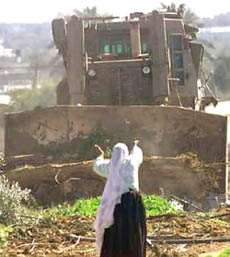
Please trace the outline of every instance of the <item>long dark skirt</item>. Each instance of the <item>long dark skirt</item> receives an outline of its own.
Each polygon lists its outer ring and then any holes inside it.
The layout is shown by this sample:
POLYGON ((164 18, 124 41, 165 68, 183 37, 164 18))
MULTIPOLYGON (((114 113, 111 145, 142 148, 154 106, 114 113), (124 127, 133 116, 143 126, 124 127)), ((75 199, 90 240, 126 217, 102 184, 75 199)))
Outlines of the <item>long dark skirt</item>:
POLYGON ((109 228, 105 230, 103 243, 100 257, 146 257, 146 217, 145 210, 141 196, 138 192, 131 190, 130 192, 123 194, 121 199, 121 203, 115 206, 114 217, 114 224, 109 228))

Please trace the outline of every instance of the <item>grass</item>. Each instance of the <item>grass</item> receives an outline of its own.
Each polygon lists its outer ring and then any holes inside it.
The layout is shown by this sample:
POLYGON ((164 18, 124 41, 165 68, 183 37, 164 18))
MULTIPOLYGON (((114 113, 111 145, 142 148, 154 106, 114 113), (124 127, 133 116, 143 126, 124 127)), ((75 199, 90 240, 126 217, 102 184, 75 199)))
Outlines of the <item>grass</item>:
MULTIPOLYGON (((100 203, 100 201, 101 197, 98 197, 94 198, 89 198, 87 199, 83 198, 76 200, 75 204, 73 205, 61 205, 52 208, 47 211, 46 216, 50 216, 49 217, 57 215, 58 216, 72 216, 78 214, 89 217, 95 216, 100 203)), ((143 199, 147 214, 147 216, 153 216, 170 212, 176 212, 173 206, 166 200, 158 196, 154 195, 145 195, 147 196, 143 196, 143 199)))
POLYGON ((217 255, 213 255, 209 254, 204 257, 214 257, 212 256, 219 257, 230 257, 230 249, 226 249, 224 250, 219 254, 217 255))
POLYGON ((230 249, 227 249, 225 250, 218 255, 218 257, 230 257, 230 249))

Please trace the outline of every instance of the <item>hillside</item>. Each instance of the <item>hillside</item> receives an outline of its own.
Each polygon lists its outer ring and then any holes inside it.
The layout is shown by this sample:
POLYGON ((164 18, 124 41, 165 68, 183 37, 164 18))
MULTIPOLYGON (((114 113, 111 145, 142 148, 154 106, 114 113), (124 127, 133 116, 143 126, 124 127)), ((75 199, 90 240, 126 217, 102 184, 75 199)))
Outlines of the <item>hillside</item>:
POLYGON ((28 53, 45 49, 51 44, 52 40, 51 26, 50 23, 32 24, 26 24, 20 23, 10 24, 0 23, 0 36, 4 41, 4 45, 6 48, 21 49, 23 53, 28 53))

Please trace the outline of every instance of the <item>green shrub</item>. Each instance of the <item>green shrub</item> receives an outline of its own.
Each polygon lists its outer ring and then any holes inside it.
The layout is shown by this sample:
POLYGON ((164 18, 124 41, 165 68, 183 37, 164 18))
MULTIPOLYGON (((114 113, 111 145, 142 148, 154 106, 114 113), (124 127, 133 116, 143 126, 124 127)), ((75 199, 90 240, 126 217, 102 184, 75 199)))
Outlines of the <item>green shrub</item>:
MULTIPOLYGON (((102 197, 95 197, 97 198, 92 198, 86 199, 82 198, 77 200, 74 205, 70 206, 68 205, 66 206, 60 205, 54 208, 49 210, 47 213, 48 216, 58 215, 63 216, 71 216, 77 214, 90 217, 95 215, 99 206, 101 198, 102 197)), ((175 208, 166 200, 158 196, 154 195, 144 195, 143 198, 147 214, 147 216, 152 216, 161 214, 169 212, 175 212, 175 208)))
POLYGON ((145 195, 143 198, 144 203, 146 210, 148 216, 153 216, 163 214, 169 212, 175 212, 175 208, 165 199, 155 195, 145 195))
POLYGON ((72 216, 78 214, 90 217, 95 215, 99 206, 101 197, 95 197, 97 198, 93 198, 85 199, 83 198, 76 200, 75 204, 71 206, 69 205, 66 206, 60 205, 49 210, 46 215, 49 216, 55 216, 53 215, 62 216, 72 216))
POLYGON ((11 225, 15 225, 19 224, 22 225, 26 223, 27 222, 24 216, 26 216, 27 211, 23 204, 21 203, 25 203, 31 200, 32 200, 32 196, 30 194, 30 190, 26 189, 22 190, 18 184, 18 183, 14 182, 10 182, 4 175, 1 175, 0 178, 0 223, 6 225, 6 226, 11 225))
POLYGON ((43 107, 55 105, 56 103, 56 90, 55 90, 57 82, 56 80, 52 81, 53 80, 47 80, 41 88, 25 89, 16 90, 12 91, 9 93, 11 101, 11 106, 13 111, 26 111, 34 109, 37 106, 43 107))
POLYGON ((5 226, 1 224, 0 225, 0 246, 1 246, 6 243, 10 233, 13 232, 13 228, 10 226, 5 226))
POLYGON ((225 250, 218 255, 218 257, 230 257, 230 249, 227 249, 225 250))
POLYGON ((5 161, 4 156, 2 152, 0 152, 0 169, 2 169, 5 165, 5 161))

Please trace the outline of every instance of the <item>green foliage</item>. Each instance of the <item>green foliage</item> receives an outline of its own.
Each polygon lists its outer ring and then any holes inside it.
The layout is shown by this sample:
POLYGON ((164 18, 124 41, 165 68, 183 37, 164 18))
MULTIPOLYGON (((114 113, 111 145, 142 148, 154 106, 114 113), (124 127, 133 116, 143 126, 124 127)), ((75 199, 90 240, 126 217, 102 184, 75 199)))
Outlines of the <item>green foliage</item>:
POLYGON ((225 250, 218 255, 218 257, 230 257, 230 249, 227 249, 225 250))
POLYGON ((97 7, 95 6, 91 8, 89 7, 85 7, 87 8, 83 9, 83 17, 97 17, 98 16, 97 7))
POLYGON ((0 36, 5 38, 4 39, 5 47, 10 48, 17 49, 21 49, 23 55, 27 54, 27 53, 47 48, 48 44, 52 41, 52 36, 50 23, 46 22, 48 23, 32 24, 16 23, 8 24, 4 23, 0 23, 0 32, 0 36), (3 33, 1 33, 2 30, 3 33))
MULTIPOLYGON (((60 205, 56 207, 49 210, 46 214, 46 216, 51 217, 56 215, 61 216, 72 216, 78 214, 90 217, 96 215, 96 213, 100 203, 101 197, 97 197, 95 198, 83 199, 78 199, 73 206, 68 205, 66 206, 60 205)), ((145 195, 144 194, 143 199, 147 214, 147 216, 153 216, 165 213, 172 212, 176 212, 173 206, 166 200, 158 196, 154 195, 145 195)))
MULTIPOLYGON (((218 255, 216 256, 219 257, 230 257, 230 249, 226 249, 223 251, 218 255)), ((206 255, 208 256, 204 256, 207 257, 212 257, 212 255, 206 255)))
POLYGON ((29 90, 18 90, 10 92, 11 103, 13 111, 22 111, 31 110, 35 108, 37 106, 42 106, 42 107, 55 105, 56 103, 56 89, 55 89, 57 81, 53 80, 46 80, 41 88, 36 88, 29 90))
POLYGON ((144 203, 146 210, 148 216, 153 216, 169 212, 175 212, 175 210, 173 206, 166 200, 158 196, 154 195, 146 195, 143 197, 144 203))
POLYGON ((19 183, 13 182, 12 183, 3 175, 1 175, 0 178, 0 223, 6 225, 6 226, 11 225, 16 225, 18 224, 23 225, 27 222, 24 218, 25 215, 26 217, 27 211, 25 207, 24 207, 22 203, 26 203, 32 200, 32 196, 30 194, 30 190, 26 189, 22 190, 18 184, 19 183))
POLYGON ((224 57, 219 57, 215 65, 214 75, 216 83, 216 85, 219 91, 224 94, 229 94, 230 92, 230 79, 229 75, 230 65, 230 57, 228 57, 222 56, 224 57))
POLYGON ((112 157, 112 149, 111 148, 107 146, 105 151, 104 154, 104 158, 109 159, 112 157))
POLYGON ((3 153, 0 152, 0 171, 1 169, 5 164, 5 161, 3 153))
POLYGON ((46 216, 56 216, 54 215, 61 216, 72 216, 78 214, 90 217, 95 215, 99 205, 101 198, 102 197, 98 197, 94 198, 91 198, 87 199, 81 198, 83 199, 78 199, 73 206, 67 205, 68 206, 58 205, 58 206, 51 209, 46 213, 46 216))
POLYGON ((221 13, 223 14, 216 15, 212 18, 204 18, 202 19, 202 23, 204 23, 205 27, 216 27, 229 26, 230 24, 230 12, 225 12, 227 13, 221 13))
POLYGON ((99 153, 94 146, 96 144, 100 145, 104 150, 105 154, 105 158, 111 158, 113 145, 118 141, 113 135, 103 130, 99 129, 97 130, 95 129, 87 136, 83 134, 79 134, 79 136, 76 140, 71 143, 73 144, 66 143, 62 143, 61 147, 55 144, 43 145, 41 149, 42 153, 46 155, 51 155, 55 160, 78 161, 82 161, 95 159, 99 154, 99 153))
POLYGON ((88 7, 84 8, 83 11, 78 10, 78 9, 72 11, 77 15, 77 16, 86 18, 89 17, 97 17, 101 15, 99 13, 98 15, 97 8, 96 6, 91 7, 93 8, 88 7))
POLYGON ((161 3, 161 7, 164 9, 168 9, 172 12, 179 12, 181 8, 184 9, 184 14, 183 19, 185 23, 193 24, 196 25, 200 24, 200 18, 189 8, 185 8, 185 4, 183 3, 177 6, 174 2, 171 2, 170 6, 163 3, 161 3))
POLYGON ((170 3, 172 4, 168 5, 164 3, 161 2, 160 5, 161 3, 161 8, 163 9, 167 9, 169 7, 172 12, 176 12, 176 8, 177 10, 176 5, 176 4, 172 2, 170 3))
POLYGON ((13 228, 10 226, 5 226, 1 224, 0 225, 0 246, 1 246, 6 243, 8 238, 10 234, 11 233, 13 232, 13 228))
POLYGON ((92 159, 96 157, 99 154, 95 149, 94 145, 97 144, 101 146, 104 149, 105 153, 105 158, 110 158, 112 153, 112 148, 115 143, 119 141, 117 137, 116 139, 115 136, 102 129, 94 129, 92 131, 87 138, 82 139, 81 143, 78 145, 80 145, 79 154, 79 159, 86 159, 84 158, 92 159))
MULTIPOLYGON (((98 13, 97 7, 96 6, 88 7, 88 6, 81 11, 77 9, 73 10, 73 11, 77 16, 85 18, 92 17, 112 16, 112 14, 110 13, 98 13)), ((68 20, 71 17, 64 15, 60 15, 63 16, 68 20)), ((94 23, 93 19, 92 21, 91 19, 91 23, 94 23)))
POLYGON ((196 25, 200 25, 200 18, 189 8, 187 8, 184 15, 183 19, 185 23, 193 24, 196 25))

